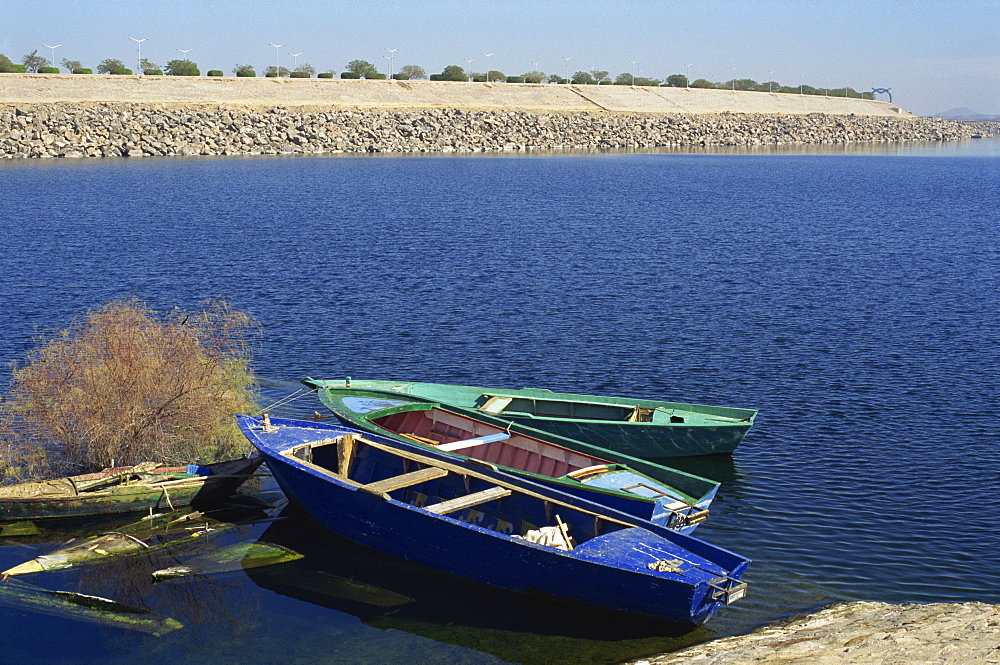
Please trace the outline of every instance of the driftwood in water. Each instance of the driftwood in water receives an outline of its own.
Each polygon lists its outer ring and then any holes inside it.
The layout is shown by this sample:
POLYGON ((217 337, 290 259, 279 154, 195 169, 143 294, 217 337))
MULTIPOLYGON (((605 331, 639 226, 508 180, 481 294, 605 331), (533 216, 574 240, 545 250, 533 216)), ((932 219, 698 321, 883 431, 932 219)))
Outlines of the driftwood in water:
POLYGON ((0 581, 0 604, 20 610, 143 632, 159 636, 184 627, 182 623, 172 618, 154 616, 144 609, 122 604, 112 600, 73 592, 49 590, 17 580, 0 581))

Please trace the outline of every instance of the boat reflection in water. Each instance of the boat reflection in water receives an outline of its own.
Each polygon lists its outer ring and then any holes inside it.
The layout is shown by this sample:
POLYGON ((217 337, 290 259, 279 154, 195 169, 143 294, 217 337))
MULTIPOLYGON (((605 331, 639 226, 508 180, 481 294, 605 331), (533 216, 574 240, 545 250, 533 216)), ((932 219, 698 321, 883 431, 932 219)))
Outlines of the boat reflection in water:
POLYGON ((260 538, 303 554, 304 558, 277 568, 247 570, 247 574, 257 585, 295 599, 354 615, 369 626, 387 631, 397 630, 494 655, 508 662, 541 663, 617 662, 670 651, 712 638, 714 632, 704 626, 684 633, 675 625, 655 620, 637 621, 635 616, 580 607, 572 603, 507 591, 414 564, 363 546, 330 532, 299 507, 291 504, 282 514, 286 519, 272 523, 260 538))
POLYGON ((186 586, 155 588, 151 571, 233 542, 255 541, 272 518, 258 506, 233 505, 209 517, 187 508, 136 523, 135 516, 80 520, 76 529, 70 520, 48 521, 22 536, 9 536, 0 540, 0 567, 13 569, 49 556, 53 562, 60 552, 74 552, 63 565, 39 566, 0 580, 0 604, 15 611, 7 611, 0 634, 5 645, 3 663, 62 661, 74 653, 85 653, 105 663, 115 654, 142 654, 144 662, 158 663, 153 653, 176 640, 181 643, 204 631, 214 632, 249 619, 253 587, 220 579, 206 585, 200 580, 186 586), (161 540, 169 522, 194 523, 200 519, 204 521, 197 537, 168 541, 161 540), (105 535, 131 533, 136 550, 126 552, 104 547, 105 535), (94 543, 89 556, 76 545, 94 543))
MULTIPOLYGON (((270 664, 335 658, 340 662, 445 662, 466 665, 503 663, 615 663, 669 651, 711 638, 712 630, 703 627, 682 635, 671 634, 672 625, 653 621, 638 624, 634 616, 580 609, 570 604, 501 590, 433 570, 366 548, 329 532, 302 510, 288 505, 279 514, 254 509, 215 514, 221 522, 240 525, 172 547, 60 569, 30 573, 0 583, 0 604, 4 605, 5 622, 0 631, 6 645, 3 663, 73 662, 73 654, 86 653, 96 662, 141 661, 150 665, 175 664, 178 652, 191 662, 270 664), (54 590, 105 597, 119 604, 110 612, 56 603, 52 612, 32 603, 33 598, 55 598, 44 592, 54 590), (247 570, 232 558, 242 550, 271 552, 276 562, 247 570), (190 568, 184 575, 155 581, 154 572, 181 565, 190 568)), ((126 527, 125 521, 87 520, 74 529, 72 524, 44 524, 37 535, 0 539, 0 566, 7 568, 57 549, 70 537, 85 538, 126 527)), ((266 477, 262 494, 270 503, 284 499, 266 477)))

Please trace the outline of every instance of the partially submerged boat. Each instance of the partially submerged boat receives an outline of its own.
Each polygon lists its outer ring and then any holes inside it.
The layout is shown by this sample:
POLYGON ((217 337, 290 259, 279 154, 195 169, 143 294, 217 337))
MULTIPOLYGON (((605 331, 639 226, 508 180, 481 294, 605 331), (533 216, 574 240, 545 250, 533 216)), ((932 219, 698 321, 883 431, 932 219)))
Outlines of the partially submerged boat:
MULTIPOLYGON (((160 636, 185 627, 174 618, 154 615, 147 609, 123 604, 107 598, 74 592, 48 589, 14 579, 0 581, 0 604, 10 607, 20 613, 29 612, 112 627, 118 629, 138 631, 160 636)), ((8 655, 3 662, 8 662, 8 655)))
MULTIPOLYGON (((130 524, 123 525, 115 530, 80 538, 73 538, 60 546, 0 572, 0 580, 12 576, 100 565, 118 559, 145 555, 155 551, 177 552, 196 542, 202 543, 253 525, 257 520, 235 522, 223 521, 187 506, 171 512, 144 517, 130 524)), ((249 510, 236 508, 237 513, 249 514, 249 510)), ((211 510, 216 514, 223 511, 211 510)))
POLYGON ((490 415, 643 459, 657 459, 733 452, 753 424, 757 410, 630 398, 556 393, 546 389, 508 389, 416 382, 369 380, 322 380, 307 378, 302 382, 315 389, 376 391, 389 395, 405 395, 490 415))
POLYGON ((231 494, 252 475, 263 461, 256 455, 251 457, 229 460, 207 465, 159 466, 152 464, 111 468, 94 473, 0 487, 0 521, 89 516, 152 510, 159 512, 189 505, 202 506, 231 494))
POLYGON ((250 442, 259 449, 281 488, 330 530, 362 544, 414 562, 480 582, 520 592, 533 592, 687 625, 700 625, 722 606, 742 598, 747 588, 741 580, 750 560, 706 542, 485 465, 450 462, 395 445, 349 427, 239 416, 238 424, 250 442))
POLYGON ((405 444, 422 448, 425 452, 444 453, 456 459, 472 459, 493 464, 507 471, 610 506, 687 533, 708 517, 709 506, 720 486, 714 481, 681 471, 481 414, 472 414, 456 408, 405 396, 388 399, 376 392, 319 389, 320 399, 343 423, 391 438, 405 444))

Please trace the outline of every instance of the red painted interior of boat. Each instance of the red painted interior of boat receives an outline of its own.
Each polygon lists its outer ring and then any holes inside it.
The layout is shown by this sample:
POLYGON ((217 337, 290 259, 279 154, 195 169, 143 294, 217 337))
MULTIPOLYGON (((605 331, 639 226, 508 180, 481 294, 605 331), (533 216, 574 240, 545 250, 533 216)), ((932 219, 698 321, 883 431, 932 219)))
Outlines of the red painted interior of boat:
MULTIPOLYGON (((479 460, 549 477, 559 477, 579 469, 609 462, 607 460, 579 453, 533 438, 515 434, 508 439, 462 449, 459 454, 479 460)), ((395 433, 418 437, 430 445, 469 439, 505 431, 501 428, 438 409, 407 411, 371 420, 376 424, 395 433)))

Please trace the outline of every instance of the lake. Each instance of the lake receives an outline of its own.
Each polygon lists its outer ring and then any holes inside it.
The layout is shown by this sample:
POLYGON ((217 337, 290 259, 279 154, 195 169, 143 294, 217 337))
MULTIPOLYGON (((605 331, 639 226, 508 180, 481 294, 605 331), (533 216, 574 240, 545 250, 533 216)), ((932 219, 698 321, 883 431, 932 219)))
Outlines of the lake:
MULTIPOLYGON (((64 327, 78 314, 115 298, 137 297, 155 309, 194 308, 207 299, 223 298, 257 318, 261 332, 254 359, 265 407, 296 393, 301 376, 399 379, 633 396, 760 409, 755 425, 732 457, 678 459, 675 465, 723 483, 709 520, 694 535, 752 558, 749 598, 719 612, 703 629, 681 636, 479 587, 373 553, 322 531, 309 517, 288 508, 279 519, 244 527, 239 536, 283 544, 307 556, 274 571, 226 573, 153 584, 148 574, 165 556, 27 577, 31 584, 110 597, 179 620, 185 627, 160 636, 3 606, 0 649, 6 663, 290 663, 614 663, 737 632, 838 600, 1000 602, 997 369, 1000 365, 1000 140, 938 145, 892 145, 774 150, 407 157, 369 156, 0 161, 0 326, 0 360, 22 360, 34 337, 64 327)), ((49 550, 73 534, 47 527, 40 536, 0 539, 3 569, 49 550)), ((312 394, 299 394, 271 413, 305 417, 323 408, 312 394)), ((281 501, 265 477, 250 489, 281 501)))

